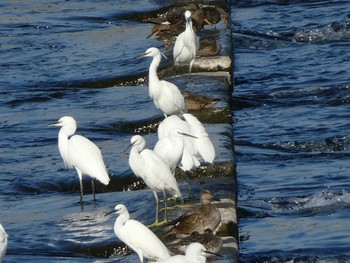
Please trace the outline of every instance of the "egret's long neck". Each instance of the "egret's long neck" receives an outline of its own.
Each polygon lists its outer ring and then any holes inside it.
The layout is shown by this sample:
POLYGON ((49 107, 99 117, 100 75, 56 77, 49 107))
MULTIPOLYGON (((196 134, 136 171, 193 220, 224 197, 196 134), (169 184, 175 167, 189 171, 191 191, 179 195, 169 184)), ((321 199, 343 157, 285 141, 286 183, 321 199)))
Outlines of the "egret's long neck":
POLYGON ((73 135, 74 134, 76 130, 76 126, 65 126, 61 128, 58 135, 58 144, 59 150, 66 167, 71 168, 72 165, 71 164, 69 161, 69 136, 73 135))
POLYGON ((116 220, 114 227, 114 229, 116 233, 118 232, 117 229, 122 229, 122 228, 127 221, 129 220, 130 216, 128 212, 126 211, 121 214, 120 214, 116 220))
POLYGON ((158 54, 154 56, 149 68, 149 94, 151 98, 157 97, 159 93, 160 92, 158 82, 159 84, 159 79, 157 75, 157 69, 160 63, 161 59, 161 55, 159 54, 158 54))
POLYGON ((130 219, 130 216, 128 211, 124 211, 122 214, 121 213, 117 219, 118 222, 119 220, 119 224, 124 225, 126 222, 127 221, 130 219))
POLYGON ((192 19, 190 18, 189 17, 186 21, 186 26, 185 30, 190 32, 193 33, 194 33, 194 32, 192 24, 192 19))
POLYGON ((136 176, 140 176, 140 172, 141 174, 144 167, 143 166, 143 160, 140 154, 140 153, 143 149, 139 148, 141 147, 133 146, 130 152, 129 161, 129 163, 130 167, 135 174, 136 176))
POLYGON ((159 54, 158 54, 154 56, 150 65, 149 70, 149 77, 150 81, 151 79, 155 80, 159 80, 157 74, 157 69, 160 63, 161 59, 161 55, 159 54))

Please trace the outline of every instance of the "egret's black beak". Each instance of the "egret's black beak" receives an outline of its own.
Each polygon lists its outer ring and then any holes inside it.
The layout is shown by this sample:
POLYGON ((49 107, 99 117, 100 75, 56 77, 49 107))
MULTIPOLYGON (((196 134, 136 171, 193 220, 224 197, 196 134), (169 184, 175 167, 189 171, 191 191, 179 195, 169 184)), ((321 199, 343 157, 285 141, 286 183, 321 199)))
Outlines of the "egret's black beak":
POLYGON ((61 123, 57 121, 54 122, 49 124, 48 123, 48 127, 55 126, 57 126, 61 123))
MULTIPOLYGON (((137 57, 134 58, 137 59, 142 58, 147 56, 150 52, 146 53, 148 52, 146 52, 142 54, 137 56, 137 57)), ((166 55, 164 53, 160 52, 161 55, 166 59, 168 59, 166 55)))
POLYGON ((104 215, 107 216, 111 214, 116 212, 117 211, 113 210, 108 212, 104 215))
POLYGON ((199 138, 195 136, 187 133, 181 132, 179 131, 178 133, 182 135, 197 139, 199 138))
POLYGON ((135 59, 137 59, 142 58, 147 56, 150 52, 146 52, 142 53, 142 54, 137 56, 135 59))
POLYGON ((133 59, 139 59, 144 57, 148 54, 147 53, 143 53, 143 54, 137 56, 133 59))
POLYGON ((123 152, 123 154, 127 154, 125 153, 136 143, 131 143, 123 152))

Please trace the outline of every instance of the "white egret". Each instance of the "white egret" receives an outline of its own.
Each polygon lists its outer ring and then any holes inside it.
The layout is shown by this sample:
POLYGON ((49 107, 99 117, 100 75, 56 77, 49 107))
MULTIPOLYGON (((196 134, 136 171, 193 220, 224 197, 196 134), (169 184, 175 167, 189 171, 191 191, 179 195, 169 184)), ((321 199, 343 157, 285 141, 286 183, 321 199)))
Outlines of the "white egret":
POLYGON ((8 236, 5 230, 1 224, 0 225, 0 261, 1 263, 6 253, 8 242, 8 236))
POLYGON ((156 260, 164 260, 170 257, 169 251, 158 237, 148 228, 137 220, 130 219, 129 213, 126 207, 122 204, 115 205, 115 210, 106 214, 115 213, 119 214, 119 215, 115 222, 114 227, 114 231, 117 237, 127 245, 138 254, 140 261, 143 262, 144 257, 149 259, 156 260))
MULTIPOLYGON (((183 136, 184 144, 183 152, 181 161, 178 165, 182 170, 187 171, 197 167, 200 165, 199 156, 206 162, 211 163, 214 161, 215 155, 215 150, 213 145, 203 125, 197 118, 190 114, 187 113, 183 115, 184 120, 179 117, 174 115, 166 118, 162 121, 158 128, 158 139, 161 140, 170 136, 172 131, 172 130, 176 129, 180 130, 184 133, 189 134, 195 137, 195 138, 188 136, 183 136)), ((163 153, 167 149, 162 149, 163 153)), ((171 147, 169 150, 172 151, 171 147)))
POLYGON ((183 96, 178 87, 174 84, 170 82, 163 80, 159 80, 157 73, 157 69, 161 60, 161 55, 166 56, 160 52, 158 48, 152 47, 147 49, 143 56, 146 57, 153 57, 152 61, 149 68, 149 95, 153 100, 155 105, 158 109, 162 110, 165 115, 180 115, 187 112, 186 104, 183 96))
POLYGON ((208 229, 214 231, 219 225, 221 221, 221 214, 218 208, 217 208, 211 203, 214 199, 213 193, 209 190, 203 190, 201 193, 201 206, 196 208, 192 209, 171 222, 169 224, 174 225, 168 233, 174 234, 178 237, 182 238, 191 235, 194 231, 202 234, 208 229))
POLYGON ((174 62, 175 66, 182 64, 189 64, 189 73, 191 76, 192 66, 198 52, 199 46, 199 40, 194 31, 192 25, 191 13, 188 9, 185 13, 186 26, 185 31, 178 35, 174 46, 173 51, 174 62))
POLYGON ((196 137, 186 133, 176 128, 170 130, 168 136, 162 138, 158 140, 154 148, 154 152, 156 152, 169 166, 172 172, 174 173, 175 169, 181 162, 183 155, 184 151, 186 151, 185 146, 185 137, 189 137, 194 139, 198 139, 196 137))
POLYGON ((83 174, 90 176, 92 179, 93 196, 95 201, 95 192, 93 179, 96 179, 105 185, 108 185, 110 179, 107 172, 100 149, 95 144, 85 137, 78 135, 73 135, 77 128, 76 122, 74 118, 70 116, 65 116, 49 126, 58 126, 62 127, 59 132, 58 139, 58 147, 63 160, 67 168, 76 168, 80 182, 80 202, 82 205, 83 197, 83 189, 82 178, 83 174))
POLYGON ((177 255, 170 257, 167 259, 159 261, 156 262, 161 263, 205 263, 206 261, 206 255, 209 254, 213 254, 219 256, 221 255, 219 255, 206 250, 206 249, 202 244, 198 243, 193 243, 189 244, 186 250, 185 255, 177 255))
POLYGON ((139 135, 136 135, 131 138, 131 149, 129 157, 129 165, 135 175, 143 179, 147 186, 153 190, 156 202, 156 214, 155 225, 162 224, 158 222, 159 201, 158 197, 157 192, 163 192, 164 197, 165 209, 165 215, 164 222, 168 221, 167 220, 167 212, 166 195, 167 193, 171 195, 176 198, 181 197, 181 193, 176 180, 169 167, 161 157, 153 151, 149 149, 145 149, 146 142, 143 137, 139 135))
POLYGON ((194 116, 190 114, 184 114, 183 116, 188 124, 189 124, 191 128, 191 132, 194 136, 198 137, 198 140, 194 140, 196 147, 198 152, 205 162, 212 163, 213 163, 215 156, 215 150, 211 140, 210 139, 202 123, 194 116))

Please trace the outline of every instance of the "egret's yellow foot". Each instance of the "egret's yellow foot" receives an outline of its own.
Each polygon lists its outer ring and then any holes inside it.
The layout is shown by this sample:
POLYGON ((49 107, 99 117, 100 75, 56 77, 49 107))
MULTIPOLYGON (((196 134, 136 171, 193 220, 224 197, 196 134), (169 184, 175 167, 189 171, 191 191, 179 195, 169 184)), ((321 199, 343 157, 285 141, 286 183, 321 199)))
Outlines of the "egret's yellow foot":
MULTIPOLYGON (((168 199, 167 197, 167 201, 177 201, 177 198, 173 197, 169 197, 168 199)), ((160 199, 162 200, 159 200, 159 202, 164 202, 164 199, 160 199)))

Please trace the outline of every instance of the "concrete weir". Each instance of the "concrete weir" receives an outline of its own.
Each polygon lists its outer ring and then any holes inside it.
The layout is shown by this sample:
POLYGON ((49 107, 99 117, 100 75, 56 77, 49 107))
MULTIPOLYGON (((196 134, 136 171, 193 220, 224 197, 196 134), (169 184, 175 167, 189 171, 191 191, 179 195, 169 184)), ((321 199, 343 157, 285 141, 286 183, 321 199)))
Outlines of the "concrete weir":
MULTIPOLYGON (((203 189, 209 188, 213 189, 215 195, 219 195, 220 201, 215 202, 215 206, 220 209, 222 221, 214 233, 222 238, 223 246, 219 253, 224 257, 209 257, 207 262, 238 262, 238 240, 236 201, 236 168, 234 154, 231 105, 233 61, 232 54, 230 7, 229 1, 215 1, 193 1, 189 4, 186 0, 154 12, 155 17, 159 17, 177 9, 182 10, 198 8, 210 8, 220 14, 220 18, 211 25, 204 26, 197 34, 201 40, 211 36, 221 48, 218 52, 197 57, 192 68, 192 74, 190 79, 187 66, 176 67, 176 76, 172 64, 159 69, 160 78, 166 79, 181 87, 190 113, 196 116, 204 125, 215 146, 217 156, 213 164, 203 165, 194 171, 186 172, 176 169, 176 177, 178 181, 186 181, 197 194, 203 189)), ((157 24, 155 24, 152 36, 163 42, 168 54, 172 54, 173 40, 164 33, 155 34, 157 24)), ((170 219, 184 213, 188 208, 169 210, 170 219)), ((149 13, 144 21, 148 22, 152 20, 149 13)), ((195 206, 199 205, 199 201, 191 205, 195 206)))

